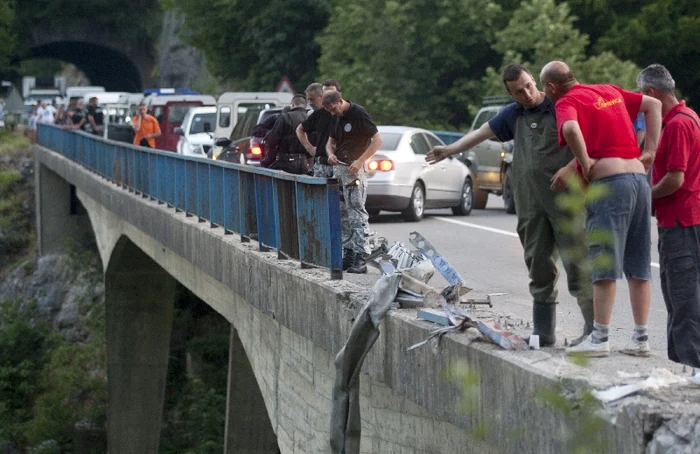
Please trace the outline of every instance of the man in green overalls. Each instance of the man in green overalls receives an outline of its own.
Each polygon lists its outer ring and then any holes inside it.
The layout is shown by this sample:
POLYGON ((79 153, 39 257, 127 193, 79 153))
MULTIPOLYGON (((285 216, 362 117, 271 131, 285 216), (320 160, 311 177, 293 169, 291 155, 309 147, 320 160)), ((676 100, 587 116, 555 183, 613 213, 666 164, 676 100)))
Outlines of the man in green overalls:
POLYGON ((532 75, 524 66, 513 64, 505 68, 502 75, 504 85, 515 102, 503 108, 497 116, 449 146, 436 146, 426 155, 426 161, 434 163, 454 154, 467 151, 482 142, 495 137, 502 141, 514 140, 512 171, 512 186, 518 221, 517 231, 524 250, 524 256, 531 280, 529 288, 533 299, 534 334, 540 337, 540 345, 547 346, 555 344, 556 313, 558 270, 556 264, 560 251, 567 278, 569 291, 577 299, 585 322, 582 336, 571 343, 576 345, 591 332, 593 323, 592 289, 585 242, 585 225, 572 226, 579 231, 564 232, 562 222, 566 223, 567 215, 556 205, 557 190, 562 190, 574 156, 568 147, 559 147, 554 105, 538 88, 532 75))

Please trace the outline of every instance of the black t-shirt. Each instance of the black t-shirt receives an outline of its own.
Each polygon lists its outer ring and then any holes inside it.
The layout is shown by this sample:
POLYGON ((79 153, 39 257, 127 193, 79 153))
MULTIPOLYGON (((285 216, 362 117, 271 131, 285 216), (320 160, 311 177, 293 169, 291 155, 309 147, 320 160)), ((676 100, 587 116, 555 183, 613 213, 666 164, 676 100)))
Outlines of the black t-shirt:
POLYGON ((76 107, 72 109, 71 118, 71 122, 76 125, 82 121, 85 114, 84 110, 76 107))
POLYGON ((87 107, 87 115, 89 116, 93 116, 96 125, 98 126, 102 126, 104 121, 104 114, 102 109, 98 106, 93 106, 91 105, 87 107))
POLYGON ((329 137, 334 127, 337 120, 330 112, 323 108, 314 110, 306 120, 302 124, 303 129, 304 129, 311 144, 317 147, 316 157, 327 157, 326 146, 329 137))
POLYGON ((342 117, 339 117, 331 135, 336 142, 336 155, 339 160, 344 162, 350 164, 357 159, 365 152, 369 145, 373 136, 378 132, 376 125, 372 122, 371 118, 367 111, 361 106, 351 103, 349 108, 342 117))

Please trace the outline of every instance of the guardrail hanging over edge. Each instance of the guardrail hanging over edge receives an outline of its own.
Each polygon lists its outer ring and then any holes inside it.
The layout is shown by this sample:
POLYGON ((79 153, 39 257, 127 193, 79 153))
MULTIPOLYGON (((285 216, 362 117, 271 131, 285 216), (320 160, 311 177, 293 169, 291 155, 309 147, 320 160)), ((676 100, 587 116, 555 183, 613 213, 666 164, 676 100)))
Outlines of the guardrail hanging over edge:
POLYGON ((38 144, 59 153, 109 180, 125 189, 165 204, 190 216, 197 216, 201 222, 208 221, 212 228, 223 228, 225 233, 238 233, 244 243, 257 235, 261 251, 277 250, 279 259, 289 258, 299 260, 302 267, 319 266, 329 268, 331 279, 342 279, 342 240, 340 218, 339 190, 336 180, 291 174, 279 171, 180 155, 172 152, 155 150, 100 138, 80 131, 64 130, 52 125, 38 125, 38 144))

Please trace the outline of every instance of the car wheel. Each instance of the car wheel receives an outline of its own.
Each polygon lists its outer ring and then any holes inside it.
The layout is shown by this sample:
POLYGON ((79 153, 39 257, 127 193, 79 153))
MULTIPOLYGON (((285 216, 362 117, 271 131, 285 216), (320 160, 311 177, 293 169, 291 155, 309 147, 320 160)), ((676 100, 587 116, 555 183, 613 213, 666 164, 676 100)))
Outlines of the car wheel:
POLYGON ((510 166, 506 172, 504 181, 503 190, 503 196, 504 206, 507 214, 515 214, 516 210, 512 186, 512 172, 510 166))
POLYGON ((488 199, 489 192, 478 187, 478 178, 476 184, 473 191, 473 209, 485 209, 488 199))
POLYGON ((409 205, 402 213, 404 220, 411 222, 416 222, 421 220, 424 214, 425 198, 425 192, 421 183, 416 183, 413 188, 409 205))
POLYGON ((456 207, 452 207, 453 214, 459 216, 466 216, 470 214, 472 210, 473 206, 473 200, 474 196, 473 189, 473 185, 471 179, 467 178, 464 183, 462 189, 460 200, 460 204, 456 207))

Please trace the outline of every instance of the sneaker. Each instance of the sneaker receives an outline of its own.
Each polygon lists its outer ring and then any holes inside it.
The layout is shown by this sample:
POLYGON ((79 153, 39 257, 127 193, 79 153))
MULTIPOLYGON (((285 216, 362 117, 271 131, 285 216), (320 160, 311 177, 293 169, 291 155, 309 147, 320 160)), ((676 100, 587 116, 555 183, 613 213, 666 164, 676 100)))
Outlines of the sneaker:
POLYGON ((587 357, 607 357, 610 353, 610 346, 609 341, 598 343, 592 343, 592 334, 589 334, 580 344, 567 348, 565 351, 567 355, 579 355, 587 357))
POLYGON ((639 340, 632 338, 628 343, 620 352, 627 355, 635 356, 646 357, 650 355, 650 349, 649 345, 648 340, 639 340))

